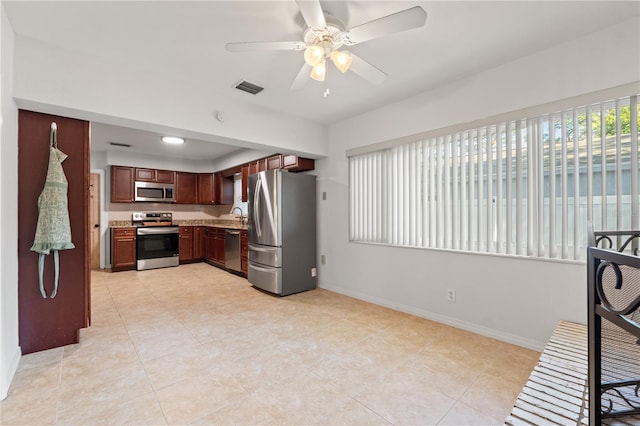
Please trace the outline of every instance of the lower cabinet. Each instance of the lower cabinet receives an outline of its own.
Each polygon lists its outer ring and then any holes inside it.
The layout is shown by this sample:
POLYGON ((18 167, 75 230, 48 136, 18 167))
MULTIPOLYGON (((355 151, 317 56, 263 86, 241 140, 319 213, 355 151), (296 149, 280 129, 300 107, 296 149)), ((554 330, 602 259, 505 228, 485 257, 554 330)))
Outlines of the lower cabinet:
POLYGON ((248 237, 247 230, 241 230, 240 237, 241 262, 241 269, 244 276, 246 277, 248 273, 248 237))
MULTIPOLYGON (((226 229, 221 227, 199 226, 179 226, 179 260, 181 264, 195 262, 204 260, 212 265, 225 268, 226 229)), ((112 228, 111 258, 113 271, 136 270, 136 235, 135 228, 112 228)), ((246 230, 241 230, 241 266, 243 275, 247 276, 247 259, 248 251, 246 230)))
POLYGON ((205 230, 204 247, 205 245, 205 259, 206 261, 215 265, 224 267, 225 257, 225 239, 226 237, 224 228, 208 227, 205 230))
POLYGON ((111 269, 115 272, 136 269, 136 235, 135 228, 112 228, 111 255, 111 269))
POLYGON ((224 267, 225 262, 226 252, 225 254, 226 248, 226 230, 223 228, 215 228, 216 232, 215 238, 214 259, 215 262, 224 267))
POLYGON ((203 260, 204 256, 204 236, 205 228, 201 226, 193 226, 193 259, 198 261, 203 260))
POLYGON ((209 262, 213 262, 213 254, 214 250, 215 240, 214 228, 207 227, 204 232, 204 256, 205 260, 209 262))
POLYGON ((193 254, 194 240, 194 230, 192 226, 179 226, 179 262, 184 263, 191 262, 194 258, 193 254))

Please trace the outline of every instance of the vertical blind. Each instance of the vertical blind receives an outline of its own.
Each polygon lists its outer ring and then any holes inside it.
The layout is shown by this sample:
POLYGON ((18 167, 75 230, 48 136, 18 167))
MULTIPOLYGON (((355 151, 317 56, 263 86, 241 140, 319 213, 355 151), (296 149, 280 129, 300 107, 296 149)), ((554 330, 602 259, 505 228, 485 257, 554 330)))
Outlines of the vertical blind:
POLYGON ((640 229, 638 186, 638 103, 635 95, 606 102, 546 113, 542 115, 497 123, 406 143, 366 154, 354 155, 349 158, 350 235, 352 241, 371 242, 402 246, 423 247, 577 260, 584 258, 587 239, 587 223, 591 222, 596 230, 640 229))

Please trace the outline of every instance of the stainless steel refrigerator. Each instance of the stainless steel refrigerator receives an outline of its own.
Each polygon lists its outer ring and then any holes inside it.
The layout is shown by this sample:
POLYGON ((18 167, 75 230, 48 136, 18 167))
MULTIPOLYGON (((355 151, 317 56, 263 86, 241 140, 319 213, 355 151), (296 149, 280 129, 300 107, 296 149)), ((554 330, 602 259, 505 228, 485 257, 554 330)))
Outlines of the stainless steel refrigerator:
POLYGON ((274 294, 282 296, 314 289, 316 284, 316 176, 291 173, 280 170, 269 170, 250 175, 248 183, 249 187, 248 256, 248 280, 254 286, 274 294))

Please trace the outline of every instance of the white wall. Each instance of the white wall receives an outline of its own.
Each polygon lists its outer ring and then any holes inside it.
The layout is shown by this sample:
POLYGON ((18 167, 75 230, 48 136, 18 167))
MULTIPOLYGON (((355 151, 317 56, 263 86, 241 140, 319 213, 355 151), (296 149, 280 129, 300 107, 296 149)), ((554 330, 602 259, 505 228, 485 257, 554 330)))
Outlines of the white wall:
POLYGON ((0 242, 0 312, 0 399, 5 399, 21 355, 18 338, 18 294, 17 224, 17 108, 11 96, 12 92, 14 42, 13 31, 5 13, 4 5, 0 3, 0 26, 1 38, 0 61, 0 100, 1 106, 0 135, 0 242))
POLYGON ((446 86, 333 125, 329 130, 329 158, 317 162, 319 193, 327 192, 327 201, 319 201, 318 223, 319 255, 326 255, 326 265, 320 265, 319 276, 320 286, 491 336, 534 349, 541 349, 559 320, 564 319, 586 323, 586 266, 581 264, 459 253, 440 250, 411 249, 350 243, 348 237, 348 165, 345 150, 469 121, 636 81, 640 78, 640 18, 635 18, 605 30, 461 80, 446 86), (457 303, 446 302, 446 288, 457 290, 457 303))

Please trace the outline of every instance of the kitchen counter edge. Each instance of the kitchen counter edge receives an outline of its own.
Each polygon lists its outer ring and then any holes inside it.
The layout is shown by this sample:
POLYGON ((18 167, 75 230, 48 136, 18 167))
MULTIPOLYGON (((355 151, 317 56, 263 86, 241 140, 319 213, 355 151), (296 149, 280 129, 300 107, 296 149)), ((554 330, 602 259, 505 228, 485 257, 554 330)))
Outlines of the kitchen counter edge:
MULTIPOLYGON (((178 221, 173 221, 172 225, 183 226, 198 226, 229 229, 247 230, 247 224, 241 225, 237 223, 202 223, 202 220, 176 220, 178 221)), ((113 221, 109 225, 109 227, 114 229, 119 228, 136 228, 130 222, 122 221, 113 221)))

